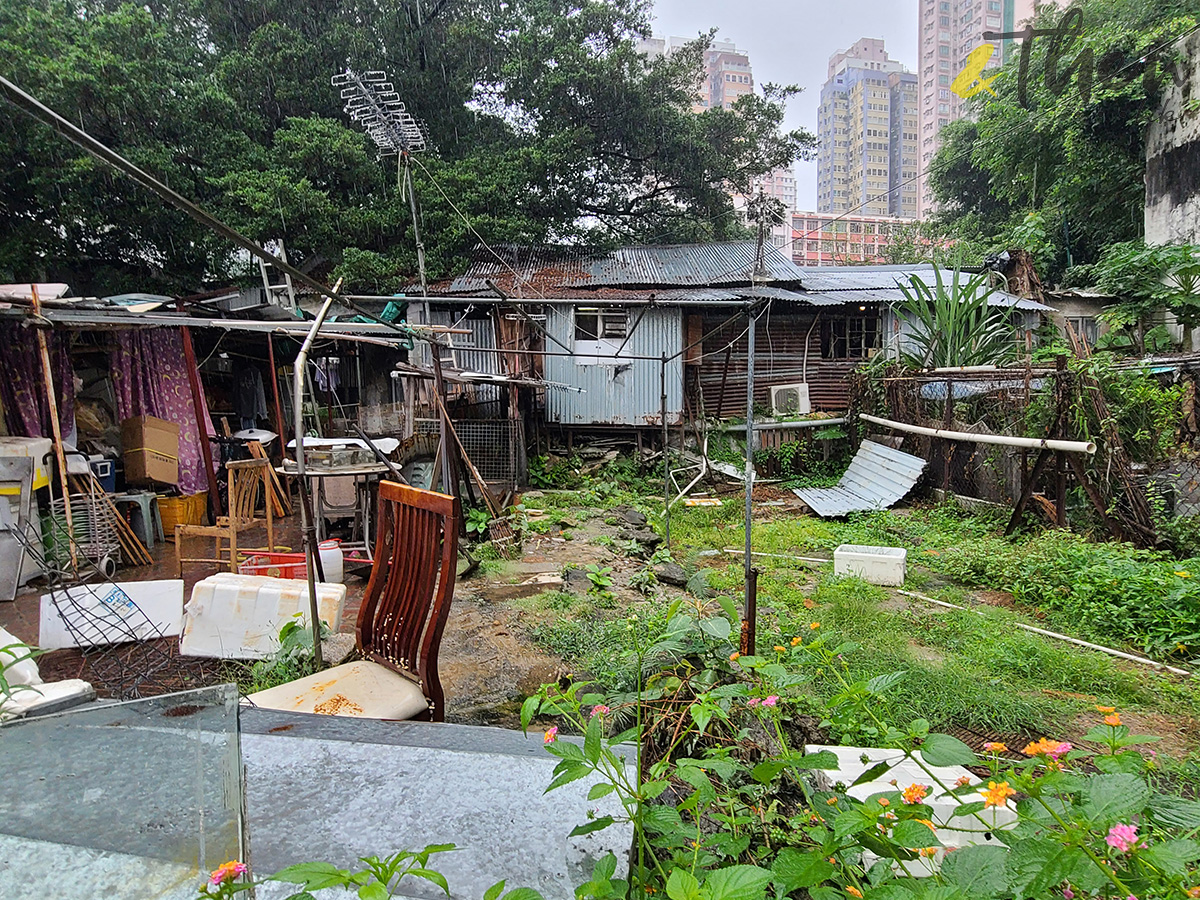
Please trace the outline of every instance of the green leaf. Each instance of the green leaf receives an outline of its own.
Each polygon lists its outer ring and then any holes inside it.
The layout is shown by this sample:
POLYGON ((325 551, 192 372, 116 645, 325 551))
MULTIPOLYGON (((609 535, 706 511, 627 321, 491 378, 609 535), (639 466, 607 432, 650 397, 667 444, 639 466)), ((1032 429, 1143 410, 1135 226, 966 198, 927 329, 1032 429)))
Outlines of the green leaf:
POLYGON ((861 806, 857 805, 838 815, 833 824, 834 836, 838 839, 857 833, 875 825, 876 816, 866 814, 861 806))
POLYGON ((794 848, 788 847, 780 851, 772 864, 773 881, 781 893, 789 893, 800 888, 811 888, 830 878, 835 871, 834 867, 821 852, 802 852, 794 848))
POLYGON ((878 695, 882 693, 902 680, 907 676, 907 671, 898 671, 893 673, 877 676, 872 678, 867 682, 866 686, 867 692, 878 695))
POLYGON ((965 803, 955 807, 951 814, 951 818, 963 816, 972 816, 982 811, 986 808, 984 800, 965 803))
POLYGON ((501 900, 545 900, 542 894, 534 889, 526 887, 521 887, 512 890, 502 896, 501 900))
POLYGON ((1148 805, 1151 818, 1160 826, 1190 830, 1200 828, 1200 802, 1167 795, 1156 795, 1150 799, 1148 805))
POLYGON ((923 823, 915 820, 902 820, 895 825, 891 833, 892 840, 901 846, 910 849, 919 849, 929 847, 941 846, 942 843, 933 830, 923 823))
POLYGON ((728 638, 732 632, 732 627, 729 620, 722 617, 714 617, 705 618, 700 620, 699 626, 702 631, 712 637, 719 640, 723 640, 728 638))
POLYGON ((616 788, 613 784, 606 782, 601 782, 592 786, 587 796, 588 801, 599 799, 613 792, 616 788))
POLYGON ((563 760, 556 769, 558 773, 543 793, 547 793, 572 782, 588 776, 593 772, 592 767, 582 761, 570 760, 563 760))
POLYGON ((642 820, 644 827, 649 831, 659 834, 673 834, 683 830, 683 823, 678 811, 675 807, 662 805, 652 805, 643 809, 642 820))
POLYGON ((669 900, 699 900, 700 893, 698 880, 690 874, 680 869, 673 869, 667 881, 666 890, 669 900))
POLYGON ((1094 825, 1106 825, 1129 817, 1142 811, 1149 800, 1150 790, 1141 778, 1127 773, 1094 775, 1086 780, 1082 793, 1081 813, 1094 825))
POLYGON ((846 900, 847 895, 836 889, 831 887, 815 887, 808 892, 811 900, 846 900))
POLYGON ((350 872, 339 868, 328 862, 306 862, 287 867, 269 876, 266 880, 304 885, 306 890, 318 890, 329 887, 346 885, 350 878, 350 872))
POLYGON ((1083 878, 1087 878, 1089 869, 1095 870, 1094 865, 1081 849, 1063 845, 1054 840, 1035 838, 1016 842, 1009 853, 1006 868, 1009 889, 1018 897, 1040 897, 1053 887, 1065 881, 1077 883, 1083 878))
POLYGON ((705 879, 704 890, 708 900, 761 900, 772 877, 772 872, 759 867, 748 865, 735 865, 711 871, 705 879))
POLYGON ((613 853, 609 852, 597 862, 594 867, 592 877, 594 881, 606 881, 612 879, 615 873, 617 864, 617 859, 613 853))
POLYGON ((977 764, 977 757, 970 747, 960 740, 945 734, 933 733, 928 736, 920 749, 921 756, 926 764, 937 767, 956 766, 968 766, 977 764))
POLYGON ((891 769, 894 763, 884 761, 876 764, 869 768, 855 779, 851 786, 855 786, 876 780, 891 769))
POLYGON ((670 783, 664 779, 660 781, 644 782, 641 788, 641 795, 643 800, 650 801, 658 797, 668 788, 670 783))
POLYGON ((730 621, 740 621, 739 613, 735 601, 730 597, 726 595, 719 595, 717 599, 720 606, 730 621))
POLYGON ((614 817, 605 815, 578 826, 571 831, 568 836, 572 837, 586 835, 603 829, 614 823, 614 817))
POLYGON ((594 765, 598 762, 601 748, 602 726, 601 716, 594 716, 589 720, 585 735, 583 752, 585 758, 594 765))
POLYGON ((373 881, 360 887, 356 893, 360 900, 389 900, 390 895, 386 886, 377 881, 373 881))
POLYGON ((768 784, 783 771, 787 768, 787 763, 777 760, 770 760, 757 764, 751 771, 751 777, 761 784, 768 784))
POLYGON ((1142 857, 1157 867, 1172 875, 1182 875, 1186 872, 1188 865, 1200 858, 1200 841, 1179 839, 1152 844, 1149 849, 1142 853, 1142 857))
POLYGON ((406 874, 410 876, 421 878, 437 885, 449 896, 449 892, 448 883, 444 875, 436 871, 423 868, 414 868, 408 870, 406 874))
POLYGON ((530 696, 522 704, 520 716, 522 730, 527 731, 529 725, 540 706, 541 698, 537 696, 530 696))
POLYGON ((484 894, 482 900, 498 900, 505 887, 506 882, 505 880, 501 880, 488 888, 484 894))
POLYGON ((823 750, 816 753, 806 753, 800 757, 790 758, 789 765, 798 769, 818 769, 827 770, 839 768, 840 762, 836 754, 828 750, 823 750))
POLYGON ((998 846, 979 845, 963 847, 947 855, 941 865, 941 874, 950 883, 960 888, 963 894, 975 900, 985 900, 1000 895, 1007 888, 1006 864, 1008 849, 998 846))

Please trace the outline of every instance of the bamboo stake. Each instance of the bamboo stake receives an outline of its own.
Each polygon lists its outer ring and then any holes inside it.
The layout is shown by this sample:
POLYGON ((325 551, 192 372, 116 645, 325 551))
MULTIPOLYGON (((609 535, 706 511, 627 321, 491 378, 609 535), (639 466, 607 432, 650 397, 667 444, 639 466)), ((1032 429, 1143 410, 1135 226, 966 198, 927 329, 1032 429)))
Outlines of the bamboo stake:
MULTIPOLYGON (((47 343, 44 331, 40 325, 35 327, 41 360, 49 410, 54 448, 59 471, 60 485, 62 492, 64 513, 68 536, 68 545, 73 573, 78 573, 78 564, 75 537, 73 531, 73 524, 67 471, 63 447, 57 400, 55 394, 53 372, 47 343)), ((36 284, 31 284, 31 297, 34 316, 41 317, 41 304, 36 284)))

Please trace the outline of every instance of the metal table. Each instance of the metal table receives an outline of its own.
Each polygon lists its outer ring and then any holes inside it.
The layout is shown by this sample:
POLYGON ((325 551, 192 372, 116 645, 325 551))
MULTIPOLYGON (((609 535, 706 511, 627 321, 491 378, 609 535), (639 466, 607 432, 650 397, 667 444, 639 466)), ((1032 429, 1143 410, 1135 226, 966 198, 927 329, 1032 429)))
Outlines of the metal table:
MULTIPOLYGON (((308 483, 309 494, 313 499, 313 510, 318 542, 327 540, 326 519, 352 518, 352 540, 340 544, 343 552, 362 551, 368 560, 373 560, 372 520, 374 513, 374 483, 380 475, 388 474, 388 468, 379 462, 375 464, 332 467, 314 467, 306 466, 304 475, 308 483), (350 477, 354 478, 355 500, 350 507, 329 502, 325 483, 328 478, 350 477)), ((275 468, 282 475, 297 477, 298 473, 295 464, 285 464, 275 468)))

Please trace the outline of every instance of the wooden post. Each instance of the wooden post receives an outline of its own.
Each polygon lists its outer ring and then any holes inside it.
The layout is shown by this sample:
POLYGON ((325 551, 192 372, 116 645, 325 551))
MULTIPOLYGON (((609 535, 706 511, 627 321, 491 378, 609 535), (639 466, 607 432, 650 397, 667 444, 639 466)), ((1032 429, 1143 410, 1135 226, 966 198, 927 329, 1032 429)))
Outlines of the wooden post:
MULTIPOLYGON (((1066 466, 1063 453, 1060 451, 1056 453, 1055 466, 1055 493, 1056 525, 1061 528, 1066 527, 1067 522, 1066 511, 1066 466)), ((1059 355, 1056 359, 1055 385, 1056 389, 1056 407, 1055 438, 1065 438, 1063 423, 1066 412, 1063 403, 1066 380, 1067 360, 1065 355, 1059 355)))
POLYGON ((733 346, 732 341, 726 349, 722 378, 716 413, 716 418, 721 419, 723 413, 725 394, 731 360, 733 346))
MULTIPOLYGON (((59 474, 67 533, 67 540, 71 563, 72 572, 78 573, 78 566, 69 488, 68 474, 66 466, 52 366, 45 333, 39 322, 35 328, 43 372, 50 418, 53 443, 59 474)), ((40 299, 36 284, 31 284, 31 298, 34 315, 40 319, 41 315, 40 299)))
POLYGON ((745 606, 745 617, 742 621, 739 651, 742 655, 753 656, 756 651, 757 597, 757 584, 758 570, 750 567, 748 576, 745 606))
MULTIPOLYGON (((193 410, 198 433, 199 446, 209 488, 209 505, 214 521, 223 513, 216 476, 213 467, 212 450, 208 439, 207 418, 199 372, 190 330, 188 326, 181 326, 180 329, 193 403, 193 410)), ((178 306, 182 311, 182 302, 178 306)))

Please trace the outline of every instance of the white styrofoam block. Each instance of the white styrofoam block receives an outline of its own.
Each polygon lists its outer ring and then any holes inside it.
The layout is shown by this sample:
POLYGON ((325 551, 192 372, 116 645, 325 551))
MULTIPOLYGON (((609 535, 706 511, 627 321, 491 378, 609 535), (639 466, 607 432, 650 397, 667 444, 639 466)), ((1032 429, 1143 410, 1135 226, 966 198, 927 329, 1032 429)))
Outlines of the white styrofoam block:
POLYGON ((834 575, 851 575, 859 577, 870 583, 888 586, 903 586, 906 574, 907 550, 902 548, 865 546, 843 544, 834 550, 834 575))
POLYGON ((0 721, 13 717, 34 713, 49 708, 59 709, 66 705, 76 705, 95 699, 95 691, 91 683, 77 679, 67 679, 62 681, 38 684, 22 690, 15 691, 6 697, 0 698, 0 721))
MULTIPOLYGON (((881 762, 891 763, 892 768, 874 779, 848 788, 847 794, 859 800, 865 800, 873 795, 903 790, 913 784, 927 785, 930 789, 923 803, 932 809, 931 820, 937 828, 937 836, 943 847, 931 858, 922 857, 906 864, 915 875, 929 875, 939 868, 947 849, 996 842, 991 832, 1012 827, 1019 820, 1011 799, 1002 807, 994 807, 981 812, 984 823, 971 816, 954 816, 955 810, 961 805, 982 799, 978 792, 949 796, 919 764, 893 749, 808 745, 805 752, 831 751, 839 758, 839 769, 825 772, 831 780, 850 785, 870 768, 881 762)), ((930 771, 943 785, 954 786, 963 776, 974 786, 982 787, 985 783, 963 767, 939 767, 929 766, 930 771)), ((868 851, 864 856, 864 865, 869 867, 878 857, 868 851)))
POLYGON ((183 616, 183 581, 176 579, 164 580, 76 585, 57 593, 59 605, 54 602, 55 595, 48 594, 41 597, 40 614, 39 647, 47 650, 85 646, 99 646, 180 634, 183 616), (77 641, 62 616, 70 617, 81 638, 77 641))
MULTIPOLYGON (((308 585, 302 580, 245 575, 225 572, 208 577, 196 584, 185 610, 180 650, 182 655, 234 659, 262 659, 270 657, 279 649, 278 633, 284 624, 298 614, 307 624, 309 609, 308 585)), ((346 596, 346 588, 343 584, 317 583, 317 598, 320 617, 336 632, 339 627, 346 596)))

